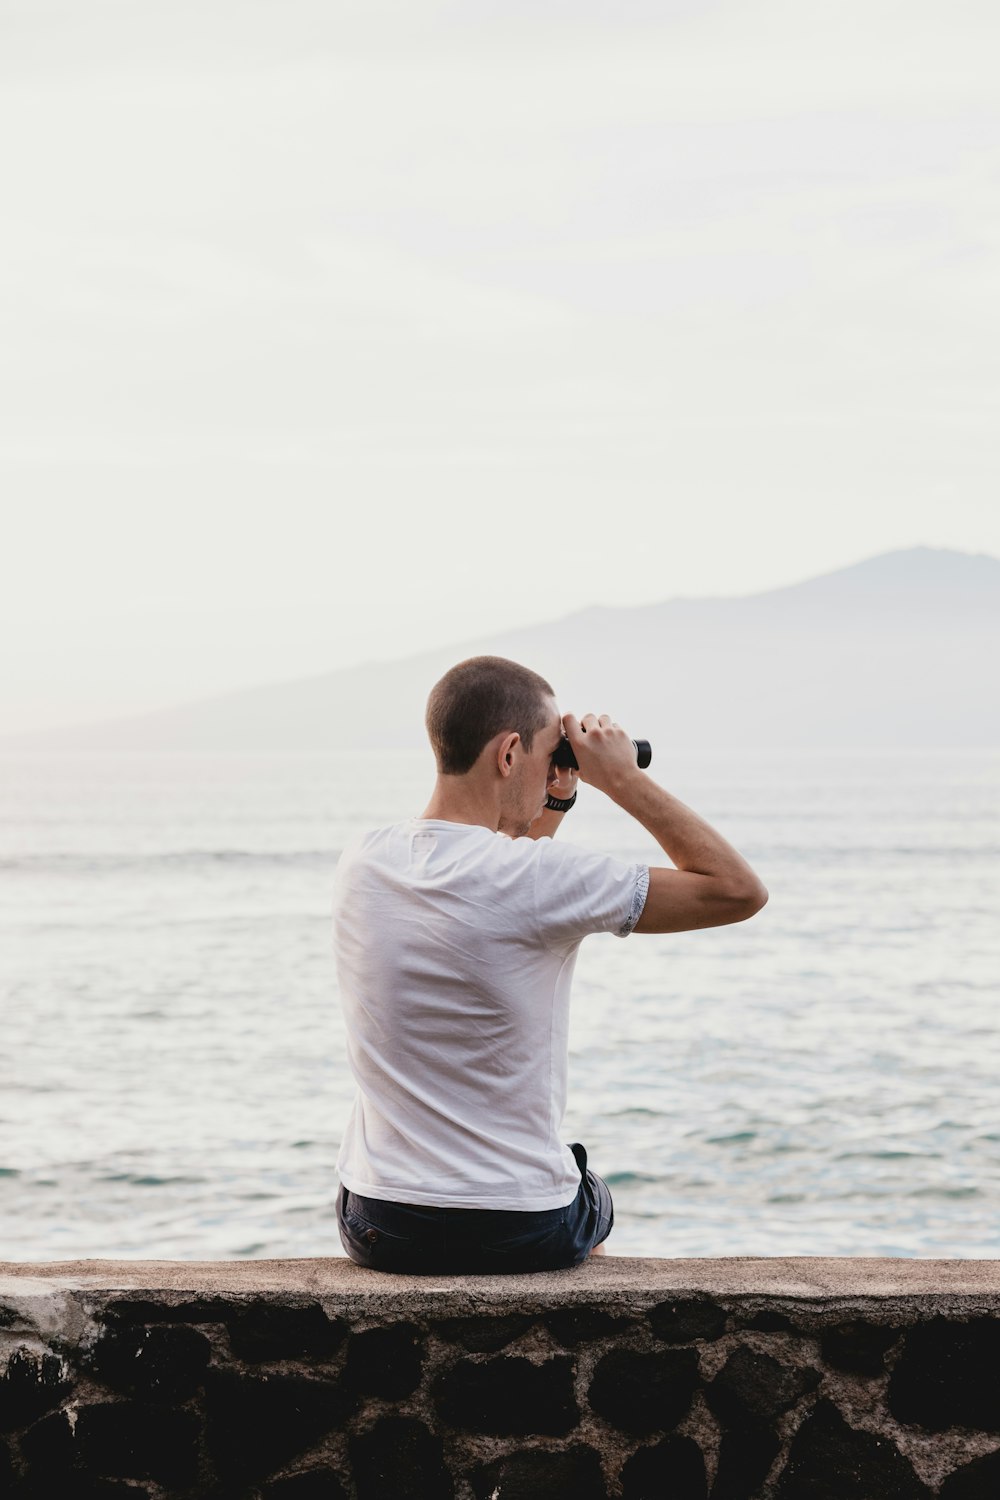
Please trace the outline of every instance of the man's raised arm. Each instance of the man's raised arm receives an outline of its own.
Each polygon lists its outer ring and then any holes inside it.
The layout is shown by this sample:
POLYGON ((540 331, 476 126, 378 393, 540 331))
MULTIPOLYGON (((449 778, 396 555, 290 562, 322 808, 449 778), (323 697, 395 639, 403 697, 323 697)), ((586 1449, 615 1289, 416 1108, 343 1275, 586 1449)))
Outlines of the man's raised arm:
POLYGON ((650 881, 645 907, 633 930, 637 933, 661 933, 724 925, 748 919, 766 904, 769 893, 749 864, 727 840, 691 809, 638 769, 631 739, 608 716, 587 715, 580 721, 567 714, 562 722, 579 764, 581 779, 596 786, 644 826, 678 868, 650 867, 650 881))

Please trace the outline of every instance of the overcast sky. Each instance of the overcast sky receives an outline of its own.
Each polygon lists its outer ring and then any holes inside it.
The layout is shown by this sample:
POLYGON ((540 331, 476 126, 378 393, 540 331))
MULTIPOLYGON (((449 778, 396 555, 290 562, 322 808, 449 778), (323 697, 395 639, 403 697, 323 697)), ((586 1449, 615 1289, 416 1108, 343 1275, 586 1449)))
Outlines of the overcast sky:
POLYGON ((94 719, 473 637, 586 606, 766 590, 899 546, 945 546, 1000 555, 997 473, 1000 324, 1000 10, 984 0, 564 0, 0 0, 0 129, 7 147, 0 212, 0 502, 5 507, 0 642, 2 730, 94 719))

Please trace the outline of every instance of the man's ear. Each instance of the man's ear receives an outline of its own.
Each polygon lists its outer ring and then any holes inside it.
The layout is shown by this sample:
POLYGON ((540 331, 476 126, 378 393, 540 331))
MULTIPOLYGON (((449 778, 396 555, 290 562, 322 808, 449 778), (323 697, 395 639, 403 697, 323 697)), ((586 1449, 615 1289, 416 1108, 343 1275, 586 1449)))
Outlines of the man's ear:
POLYGON ((513 768, 513 747, 520 743, 520 735, 516 732, 504 736, 500 743, 497 751, 498 765, 501 775, 509 777, 513 768))

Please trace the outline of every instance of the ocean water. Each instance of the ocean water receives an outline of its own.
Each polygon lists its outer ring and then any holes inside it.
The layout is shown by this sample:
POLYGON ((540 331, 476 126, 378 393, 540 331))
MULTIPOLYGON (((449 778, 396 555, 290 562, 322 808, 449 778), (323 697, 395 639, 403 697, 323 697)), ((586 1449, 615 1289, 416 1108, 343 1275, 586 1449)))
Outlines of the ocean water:
MULTIPOLYGON (((587 938, 580 951, 574 995, 570 1096, 564 1139, 581 1139, 616 1197, 611 1253, 668 1256, 769 1255, 1000 1256, 1000 752, 672 753, 660 751, 652 772, 745 854, 770 889, 770 903, 747 924, 678 935, 587 938)), ((422 812, 432 779, 426 754, 330 755, 0 757, 0 1260, 46 1260, 83 1257, 212 1259, 340 1254, 334 1212, 336 1155, 351 1096, 330 939, 331 882, 339 850, 355 830, 422 812)), ((646 831, 587 787, 559 837, 628 857, 661 858, 646 831)))

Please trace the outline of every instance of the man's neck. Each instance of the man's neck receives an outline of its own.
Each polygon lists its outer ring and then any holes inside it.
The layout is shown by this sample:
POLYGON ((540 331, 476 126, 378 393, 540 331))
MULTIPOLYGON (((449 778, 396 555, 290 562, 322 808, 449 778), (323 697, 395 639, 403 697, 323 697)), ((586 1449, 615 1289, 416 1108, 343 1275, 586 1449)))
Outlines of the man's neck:
POLYGON ((500 812, 476 787, 460 785, 460 778, 439 776, 429 803, 421 818, 430 819, 484 827, 495 833, 499 830, 500 812))

